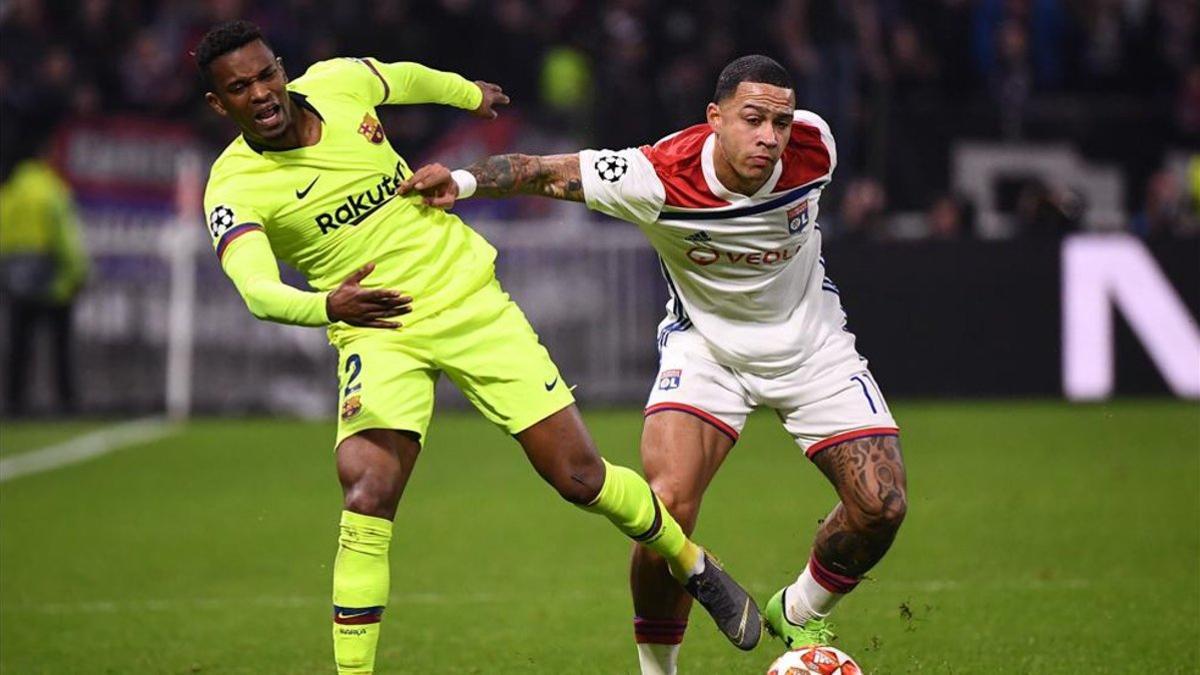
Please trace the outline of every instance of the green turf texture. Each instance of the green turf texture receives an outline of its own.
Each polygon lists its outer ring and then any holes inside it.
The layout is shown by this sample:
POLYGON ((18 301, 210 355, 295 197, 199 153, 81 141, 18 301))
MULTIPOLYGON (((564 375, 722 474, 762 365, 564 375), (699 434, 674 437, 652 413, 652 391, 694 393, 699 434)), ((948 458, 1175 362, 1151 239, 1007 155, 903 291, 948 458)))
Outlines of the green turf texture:
MULTIPOLYGON (((1195 673, 1200 665, 1200 408, 1176 402, 1126 401, 1095 406, 1012 402, 896 404, 909 471, 910 513, 892 553, 834 614, 841 645, 871 673, 1195 673)), ((329 448, 333 430, 330 423, 213 420, 194 422, 180 435, 81 464, 0 484, 0 670, 4 673, 331 673, 328 589, 340 504, 329 448)), ((626 585, 628 544, 602 519, 561 503, 528 467, 518 446, 473 413, 438 414, 398 516, 391 561, 394 578, 378 662, 380 673, 635 673, 636 666, 626 585)), ((815 524, 834 502, 831 491, 768 415, 756 415, 708 494, 698 535, 762 601, 794 577, 805 559, 815 524)), ((782 649, 773 641, 746 655, 727 645, 703 613, 695 612, 680 659, 683 673, 761 673, 782 649)), ((634 464, 641 420, 635 410, 586 414, 600 446, 611 460, 634 464)))

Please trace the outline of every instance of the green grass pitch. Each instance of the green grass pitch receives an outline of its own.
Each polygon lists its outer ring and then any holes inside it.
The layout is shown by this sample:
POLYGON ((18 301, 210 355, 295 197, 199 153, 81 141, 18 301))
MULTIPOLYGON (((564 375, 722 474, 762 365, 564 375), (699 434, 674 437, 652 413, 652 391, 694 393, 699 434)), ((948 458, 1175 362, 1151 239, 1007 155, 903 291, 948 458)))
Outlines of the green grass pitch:
MULTIPOLYGON (((910 513, 893 551, 835 614, 841 645, 871 673, 1195 673, 1200 667, 1200 407, 1164 401, 1124 401, 1087 407, 1048 402, 897 403, 909 473, 910 513)), ((84 463, 0 484, 0 671, 17 675, 41 673, 331 673, 329 576, 340 504, 329 447, 332 423, 214 420, 193 422, 174 436, 84 463)), ((629 545, 603 520, 560 502, 527 465, 518 446, 473 413, 439 413, 399 513, 392 551, 392 589, 379 656, 379 673, 632 673, 637 671, 626 582, 629 545)), ((761 601, 793 577, 805 559, 816 521, 833 505, 832 492, 768 414, 755 417, 708 495, 697 535, 761 601)), ((694 613, 679 664, 684 673, 761 673, 781 648, 772 641, 745 655, 727 645, 702 612, 694 613)), ((614 461, 635 464, 641 417, 634 411, 591 411, 586 415, 604 453, 614 461)), ((82 430, 5 423, 0 442, 5 457, 82 430)))

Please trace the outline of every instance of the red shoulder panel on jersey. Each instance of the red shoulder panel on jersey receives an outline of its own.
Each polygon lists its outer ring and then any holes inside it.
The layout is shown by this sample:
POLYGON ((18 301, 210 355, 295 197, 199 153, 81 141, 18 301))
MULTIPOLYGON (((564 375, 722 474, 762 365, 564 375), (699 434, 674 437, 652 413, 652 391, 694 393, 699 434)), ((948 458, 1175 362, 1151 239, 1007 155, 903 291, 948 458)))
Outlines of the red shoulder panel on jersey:
POLYGON ((665 205, 680 208, 714 208, 728 206, 728 202, 717 197, 710 191, 704 178, 701 160, 701 151, 711 130, 707 124, 698 124, 683 130, 650 146, 642 146, 641 150, 651 162, 665 189, 665 205))
POLYGON ((782 157, 783 171, 775 188, 776 192, 807 184, 828 174, 831 169, 831 157, 818 127, 801 121, 793 121, 792 132, 782 157))

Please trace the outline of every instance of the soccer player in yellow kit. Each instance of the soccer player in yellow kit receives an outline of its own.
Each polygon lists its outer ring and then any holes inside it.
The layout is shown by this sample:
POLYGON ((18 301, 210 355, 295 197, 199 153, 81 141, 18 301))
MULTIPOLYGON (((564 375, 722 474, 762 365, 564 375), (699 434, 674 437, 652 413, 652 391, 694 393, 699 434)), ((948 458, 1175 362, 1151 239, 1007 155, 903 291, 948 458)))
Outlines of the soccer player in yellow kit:
POLYGON ((338 350, 340 382, 336 461, 344 498, 333 583, 333 641, 338 673, 372 673, 380 624, 389 589, 388 551, 397 504, 414 464, 432 412, 436 379, 445 372, 487 418, 518 439, 533 467, 569 502, 608 518, 619 530, 667 558, 674 577, 707 609, 728 639, 742 649, 751 649, 760 637, 761 619, 753 600, 702 548, 691 542, 638 473, 603 461, 581 420, 570 391, 519 308, 500 287, 494 275, 495 250, 456 216, 424 204, 418 195, 398 195, 398 186, 412 171, 388 144, 374 108, 386 104, 440 103, 494 118, 493 106, 508 102, 499 87, 409 63, 383 63, 370 59, 336 59, 316 64, 292 82, 254 24, 237 21, 214 26, 196 47, 196 62, 210 89, 205 98, 213 110, 235 122, 241 132, 214 163, 204 197, 208 226, 220 262, 256 318, 291 324, 328 327, 329 342, 338 350), (301 271, 315 291, 301 291, 280 282, 277 259, 301 271))

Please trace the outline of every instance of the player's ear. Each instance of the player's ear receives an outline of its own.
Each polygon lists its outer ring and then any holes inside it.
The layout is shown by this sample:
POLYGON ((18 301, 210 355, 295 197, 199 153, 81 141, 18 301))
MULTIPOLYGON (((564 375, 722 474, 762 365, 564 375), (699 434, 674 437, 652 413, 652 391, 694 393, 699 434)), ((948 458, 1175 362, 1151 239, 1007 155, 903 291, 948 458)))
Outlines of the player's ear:
POLYGON ((282 80, 285 84, 288 82, 288 77, 285 69, 283 63, 282 57, 275 56, 277 66, 281 74, 282 80))
POLYGON ((714 131, 718 130, 721 123, 721 112, 719 107, 716 103, 710 102, 706 108, 706 118, 709 125, 714 131))
POLYGON ((205 92, 205 100, 211 109, 221 116, 228 116, 228 112, 214 92, 205 92))

